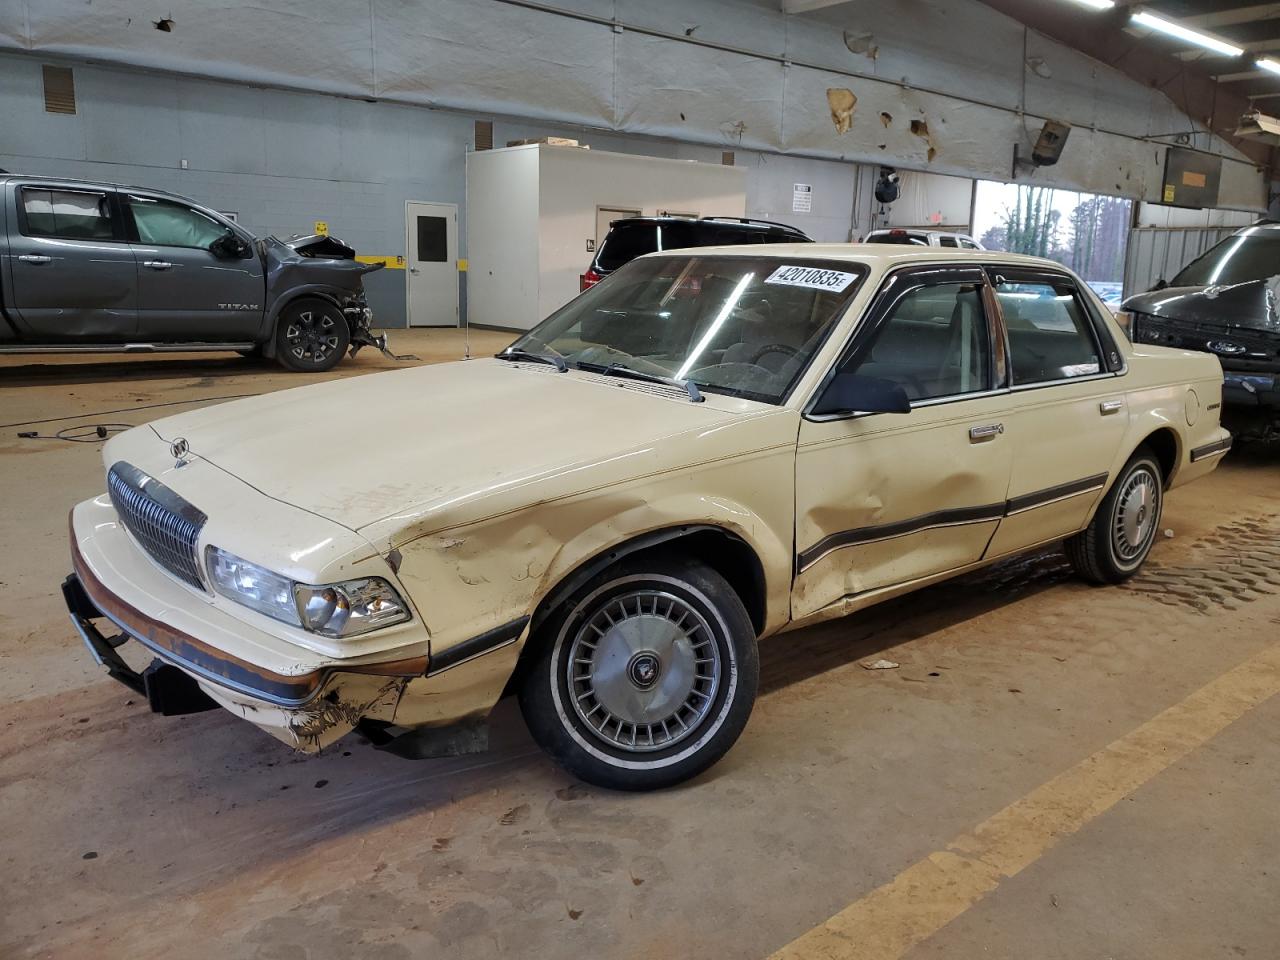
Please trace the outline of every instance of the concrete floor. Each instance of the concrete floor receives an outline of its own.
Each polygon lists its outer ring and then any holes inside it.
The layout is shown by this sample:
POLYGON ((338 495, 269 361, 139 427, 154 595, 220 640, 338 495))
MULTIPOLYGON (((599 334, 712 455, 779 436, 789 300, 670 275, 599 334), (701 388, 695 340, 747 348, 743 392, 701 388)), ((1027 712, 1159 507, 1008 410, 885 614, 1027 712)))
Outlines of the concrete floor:
MULTIPOLYGON (((1093 589, 1071 580, 1060 557, 1048 552, 763 645, 762 696, 742 740, 718 767, 686 786, 654 795, 617 795, 577 785, 536 751, 511 704, 499 707, 490 754, 452 761, 407 762, 371 750, 352 735, 319 758, 303 758, 221 711, 168 719, 152 715, 126 689, 100 676, 67 623, 56 588, 68 568, 64 516, 73 502, 101 491, 100 445, 17 438, 16 431, 110 421, 137 423, 217 397, 279 389, 309 379, 236 358, 8 359, 0 362, 0 544, 0 814, 0 957, 72 958, 557 958, 784 957, 1037 958, 1274 958, 1280 955, 1280 669, 1280 450, 1238 450, 1214 476, 1169 496, 1163 538, 1147 570, 1128 587, 1093 589), (859 664, 883 655, 902 664, 896 671, 866 671, 859 664)), ((392 345, 431 360, 457 357, 462 343, 453 331, 399 334, 392 345)), ((339 371, 355 376, 395 365, 368 353, 339 371)), ((473 333, 475 352, 493 352, 508 336, 473 333)))

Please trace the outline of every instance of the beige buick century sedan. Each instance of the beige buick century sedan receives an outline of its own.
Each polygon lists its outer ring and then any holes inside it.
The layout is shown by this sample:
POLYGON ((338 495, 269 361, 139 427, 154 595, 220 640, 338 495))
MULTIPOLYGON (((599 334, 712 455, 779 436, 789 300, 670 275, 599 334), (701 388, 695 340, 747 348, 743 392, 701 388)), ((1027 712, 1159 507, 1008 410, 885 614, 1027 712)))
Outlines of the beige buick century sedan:
POLYGON ((107 493, 76 506, 70 519, 74 573, 63 585, 73 622, 97 660, 167 714, 218 704, 302 751, 317 751, 355 728, 383 748, 414 757, 482 748, 485 718, 506 691, 517 695, 533 737, 582 780, 626 790, 668 786, 708 768, 742 733, 757 691, 759 638, 847 613, 1055 540, 1085 580, 1112 584, 1133 575, 1153 547, 1166 491, 1212 471, 1232 441, 1219 424, 1222 372, 1215 356, 1130 343, 1086 284, 1055 263, 984 251, 811 244, 668 252, 638 259, 571 302, 495 358, 416 368, 295 389, 184 413, 117 436, 105 447, 107 493), (141 674, 120 653, 128 640, 155 659, 141 674))

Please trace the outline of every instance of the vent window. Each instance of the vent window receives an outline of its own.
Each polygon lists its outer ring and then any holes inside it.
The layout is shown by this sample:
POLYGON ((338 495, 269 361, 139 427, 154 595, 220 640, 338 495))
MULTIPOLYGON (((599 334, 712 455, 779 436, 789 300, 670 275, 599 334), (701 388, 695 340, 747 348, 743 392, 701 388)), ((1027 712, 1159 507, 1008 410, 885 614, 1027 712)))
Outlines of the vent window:
POLYGON ((493 148, 493 125, 492 121, 484 120, 477 120, 474 124, 474 148, 476 151, 485 150, 489 150, 493 148))
POLYGON ((77 111, 73 72, 71 68, 48 65, 43 65, 43 83, 45 111, 49 113, 75 115, 77 111))

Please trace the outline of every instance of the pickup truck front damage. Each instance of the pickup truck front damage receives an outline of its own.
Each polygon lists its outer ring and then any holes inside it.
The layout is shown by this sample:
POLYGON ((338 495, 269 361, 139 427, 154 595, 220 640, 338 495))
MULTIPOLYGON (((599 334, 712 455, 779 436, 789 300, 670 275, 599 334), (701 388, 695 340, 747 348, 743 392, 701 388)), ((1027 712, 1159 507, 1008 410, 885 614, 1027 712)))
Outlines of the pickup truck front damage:
POLYGON ((344 312, 350 331, 349 356, 354 357, 362 347, 371 346, 389 356, 386 334, 375 336, 371 329, 373 314, 368 305, 363 285, 363 277, 385 267, 382 263, 367 264, 355 260, 354 249, 336 238, 317 235, 282 241, 270 236, 259 243, 266 276, 266 297, 271 325, 287 303, 304 296, 318 296, 333 302, 344 312))

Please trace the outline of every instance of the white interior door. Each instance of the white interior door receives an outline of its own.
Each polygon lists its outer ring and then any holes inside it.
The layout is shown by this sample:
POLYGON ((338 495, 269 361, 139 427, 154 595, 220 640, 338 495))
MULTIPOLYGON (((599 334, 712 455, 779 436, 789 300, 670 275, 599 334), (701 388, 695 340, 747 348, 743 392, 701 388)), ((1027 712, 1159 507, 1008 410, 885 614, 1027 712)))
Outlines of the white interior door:
POLYGON ((408 322, 410 326, 457 326, 459 321, 457 254, 457 204, 449 204, 411 201, 406 203, 406 263, 408 322))

